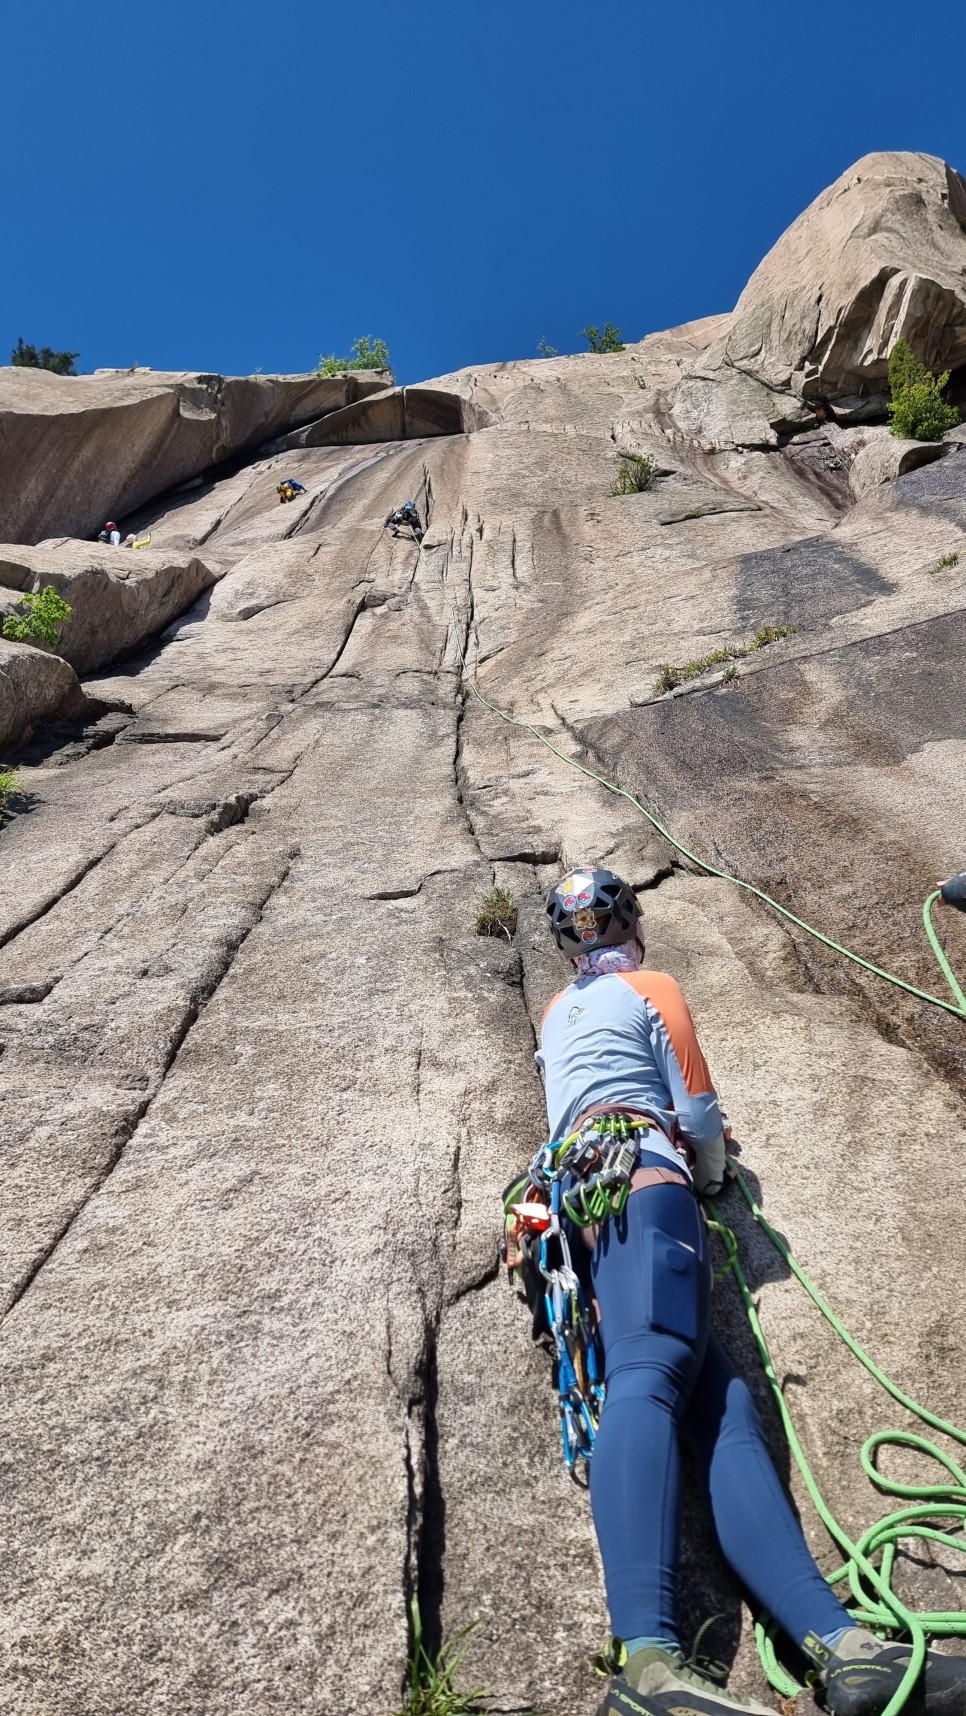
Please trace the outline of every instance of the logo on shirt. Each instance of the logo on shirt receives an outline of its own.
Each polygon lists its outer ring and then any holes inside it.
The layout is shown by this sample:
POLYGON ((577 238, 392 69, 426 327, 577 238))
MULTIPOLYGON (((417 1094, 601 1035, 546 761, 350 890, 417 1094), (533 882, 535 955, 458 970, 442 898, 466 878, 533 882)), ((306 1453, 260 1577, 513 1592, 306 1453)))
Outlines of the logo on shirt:
POLYGON ((570 1010, 568 1016, 568 1024, 572 1026, 576 1024, 585 1009, 584 1007, 575 1005, 570 1010))

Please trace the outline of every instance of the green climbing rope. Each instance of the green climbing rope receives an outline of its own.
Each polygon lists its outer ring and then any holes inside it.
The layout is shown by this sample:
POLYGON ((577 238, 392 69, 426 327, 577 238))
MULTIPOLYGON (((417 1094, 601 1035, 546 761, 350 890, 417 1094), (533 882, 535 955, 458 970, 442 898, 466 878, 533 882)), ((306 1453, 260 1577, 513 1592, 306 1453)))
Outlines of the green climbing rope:
MULTIPOLYGON (((931 921, 931 906, 939 896, 938 889, 929 896, 923 908, 925 924, 931 945, 955 999, 951 1002, 911 984, 858 955, 808 923, 754 884, 720 869, 687 848, 637 797, 608 778, 596 772, 563 751, 532 723, 501 708, 481 691, 469 669, 460 636, 459 616, 441 578, 431 567, 431 575, 441 591, 452 615, 455 641, 461 665, 461 676, 478 703, 505 723, 526 731, 557 758, 613 795, 624 799, 684 858, 706 874, 729 883, 753 896, 818 942, 865 970, 918 999, 966 1020, 966 998, 948 964, 931 921)), ((424 556, 426 546, 421 541, 418 546, 417 566, 424 556)))
MULTIPOLYGON (((917 1612, 906 1607, 891 1586, 896 1550, 903 1539, 928 1540, 966 1554, 966 1474, 952 1458, 926 1437, 899 1431, 880 1431, 867 1438, 859 1455, 866 1474, 880 1493, 919 1504, 886 1514, 853 1542, 829 1508, 812 1472, 784 1398, 761 1323, 741 1262, 735 1237, 712 1204, 713 1226, 725 1245, 728 1267, 735 1276, 765 1373, 794 1458, 819 1517, 846 1560, 828 1579, 831 1585, 847 1582, 851 1595, 851 1613, 858 1624, 907 1635, 913 1644, 907 1674, 882 1716, 897 1716, 904 1708, 923 1664, 927 1636, 966 1637, 966 1613, 957 1611, 917 1612), (891 1446, 909 1447, 935 1461, 950 1475, 951 1483, 910 1485, 887 1479, 876 1465, 880 1449, 891 1446), (960 1534, 955 1536, 942 1525, 959 1521, 960 1534)), ((740 1171, 736 1173, 736 1182, 754 1218, 834 1331, 879 1385, 919 1421, 965 1447, 966 1432, 922 1406, 890 1380, 839 1319, 777 1231, 769 1223, 740 1171)), ((773 1626, 761 1621, 755 1624, 759 1653, 770 1684, 783 1696, 794 1697, 801 1689, 776 1659, 773 1626)))
MULTIPOLYGON (((882 1716, 900 1716, 922 1669, 928 1636, 966 1637, 966 1612, 916 1612, 907 1608, 891 1586, 897 1548, 904 1539, 927 1540, 966 1554, 966 1475, 956 1462, 926 1437, 899 1431, 876 1432, 865 1441, 860 1454, 862 1468, 880 1493, 918 1504, 888 1513, 853 1542, 831 1511, 812 1472, 784 1398, 761 1322, 741 1263, 734 1232, 721 1222, 713 1205, 711 1225, 724 1242, 728 1269, 735 1276, 765 1373, 794 1458, 817 1513, 846 1560, 829 1578, 830 1585, 848 1583, 856 1623, 907 1636, 912 1645, 908 1671, 882 1716), (878 1451, 889 1446, 909 1447, 936 1461, 950 1475, 951 1483, 913 1486, 886 1479, 877 1466, 878 1451), (959 1537, 941 1525, 959 1521, 959 1537)), ((940 890, 930 893, 923 905, 923 921, 929 943, 954 999, 950 1001, 912 985, 828 937, 758 887, 709 863, 688 849, 632 793, 563 752, 531 722, 499 707, 481 691, 467 664, 457 612, 440 576, 430 570, 450 609, 463 680, 479 703, 503 722, 526 731, 557 758, 610 793, 627 801, 679 854, 703 872, 746 891, 826 947, 906 993, 966 1020, 966 997, 942 950, 931 915, 940 890)), ((894 1384, 844 1326, 760 1208, 740 1170, 735 1179, 751 1213, 836 1334, 883 1389, 919 1421, 966 1447, 966 1432, 928 1410, 894 1384)), ((762 1663, 771 1685, 783 1696, 795 1697, 802 1689, 776 1659, 773 1625, 758 1621, 756 1635, 762 1663)), ((418 543, 417 568, 424 555, 424 543, 418 543)))

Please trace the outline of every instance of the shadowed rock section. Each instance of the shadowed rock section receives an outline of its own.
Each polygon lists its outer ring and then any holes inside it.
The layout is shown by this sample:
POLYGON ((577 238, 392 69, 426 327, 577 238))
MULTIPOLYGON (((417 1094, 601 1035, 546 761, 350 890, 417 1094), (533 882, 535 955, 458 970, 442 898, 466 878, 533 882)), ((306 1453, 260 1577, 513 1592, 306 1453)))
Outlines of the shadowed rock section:
MULTIPOLYGON (((863 428, 820 424, 792 448, 705 445, 675 424, 669 402, 729 323, 709 317, 612 354, 476 367, 411 390, 382 390, 331 425, 343 444, 289 446, 123 519, 153 533, 150 555, 49 544, 2 550, 16 580, 70 566, 83 645, 109 654, 159 569, 211 568, 210 583, 124 658, 83 676, 96 721, 67 662, 19 644, 0 655, 0 717, 6 672, 36 674, 38 723, 48 674, 75 724, 35 728, 0 842, 0 1301, 0 1438, 7 1551, 0 1572, 0 1643, 10 1715, 385 1716, 401 1703, 414 1592, 431 1640, 478 1619, 466 1682, 492 1689, 496 1711, 581 1716, 599 1697, 587 1665, 607 1626, 586 1497, 564 1477, 548 1361, 530 1342, 530 1319, 498 1276, 499 1192, 544 1137, 533 1047, 543 1009, 566 977, 546 938, 543 893, 564 867, 596 857, 641 889, 649 959, 682 981, 762 1204, 860 1340, 906 1390, 966 1424, 957 1310, 966 1258, 955 1166, 966 1146, 966 1053, 959 1023, 856 972, 669 848, 632 807, 463 694, 460 652, 491 702, 529 720, 563 753, 638 795, 692 850, 771 891, 834 937, 927 989, 939 981, 918 927, 925 891, 963 863, 966 448, 850 496, 846 482, 863 428), (798 629, 741 661, 731 683, 697 675, 675 697, 655 698, 659 667, 695 663, 767 626, 798 629), (481 895, 506 887, 521 908, 513 945, 472 933, 481 895), (653 490, 612 497, 617 448, 654 452, 653 490), (428 522, 424 550, 383 530, 384 518, 410 496, 428 522), (296 475, 306 494, 279 506, 280 475, 296 475), (547 1626, 547 1591, 566 1595, 547 1626)), ((853 1537, 881 1513, 858 1461, 865 1436, 896 1421, 730 1196, 725 1198, 788 1403, 828 1501, 853 1537)), ((732 1685, 764 1694, 747 1614, 691 1495, 680 1596, 684 1639, 715 1616, 701 1648, 733 1667, 732 1685)), ((715 1321, 754 1388, 782 1471, 789 1461, 731 1281, 716 1288, 715 1321)), ((952 1554, 935 1544, 899 1556, 899 1589, 931 1610, 960 1604, 952 1554)), ((796 1482, 805 1529, 826 1571, 839 1561, 796 1482)), ((966 919, 941 926, 953 964, 966 971, 966 919)))
POLYGON ((478 414, 467 401, 440 389, 421 387, 402 387, 371 394, 285 436, 277 445, 277 450, 311 447, 381 443, 390 441, 459 434, 482 426, 478 414))
POLYGON ((100 373, 93 376, 59 377, 39 369, 0 368, 0 539, 30 543, 53 535, 92 536, 108 517, 119 517, 226 459, 243 454, 286 429, 341 407, 384 385, 383 377, 366 373, 332 376, 226 378, 215 375, 168 375, 142 371, 100 373))

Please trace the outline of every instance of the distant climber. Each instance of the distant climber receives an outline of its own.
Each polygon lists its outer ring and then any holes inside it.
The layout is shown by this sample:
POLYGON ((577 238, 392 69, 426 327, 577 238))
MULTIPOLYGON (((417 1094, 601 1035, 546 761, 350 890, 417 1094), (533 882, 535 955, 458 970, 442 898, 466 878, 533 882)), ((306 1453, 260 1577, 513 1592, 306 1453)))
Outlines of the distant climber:
MULTIPOLYGON (((725 1558, 743 1587, 814 1666, 827 1710, 842 1716, 880 1716, 895 1697, 911 1658, 912 1644, 883 1641, 853 1620, 817 1567, 773 1465, 749 1388, 710 1329, 711 1277, 707 1229, 697 1200, 720 1193, 729 1170, 725 1141, 731 1137, 684 997, 674 978, 644 967, 640 906, 629 884, 608 870, 587 865, 577 868, 549 891, 547 909, 554 941, 574 967, 572 979, 544 1013, 538 1061, 544 1073, 550 1138, 575 1149, 571 1187, 614 1186, 617 1171, 629 1193, 622 1207, 596 1227, 573 1226, 572 1256, 598 1307, 606 1370, 606 1392, 590 1468, 591 1501, 615 1640, 602 1662, 612 1679, 597 1716, 728 1716, 775 1716, 760 1702, 735 1697, 708 1679, 681 1649, 675 1610, 681 1442, 690 1446, 725 1558), (634 1145, 616 1167, 606 1158, 615 1116, 634 1145)), ((927 1716, 966 1712, 966 1660, 929 1650, 911 1708, 927 1716)), ((947 903, 955 905, 966 874, 943 887, 947 903)))
POLYGON ((402 507, 398 508, 387 518, 385 527, 391 530, 393 536, 397 536, 401 530, 410 532, 417 542, 421 541, 424 534, 423 527, 414 501, 408 499, 402 507))
POLYGON ((108 521, 105 526, 99 534, 97 540, 102 543, 108 543, 113 546, 121 545, 122 540, 119 529, 114 521, 108 521))
POLYGON ((289 502, 294 500, 297 494, 301 494, 306 492, 304 485, 292 478, 285 478, 278 484, 276 489, 280 502, 289 502))

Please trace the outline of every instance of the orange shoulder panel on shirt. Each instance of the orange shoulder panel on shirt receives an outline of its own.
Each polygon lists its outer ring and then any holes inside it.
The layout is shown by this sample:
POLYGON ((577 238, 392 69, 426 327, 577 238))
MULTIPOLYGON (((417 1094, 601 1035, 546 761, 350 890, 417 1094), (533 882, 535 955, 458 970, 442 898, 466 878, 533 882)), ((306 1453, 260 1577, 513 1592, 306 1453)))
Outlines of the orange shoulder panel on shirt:
POLYGON ((680 985, 670 975, 650 970, 641 970, 633 973, 620 973, 622 978, 638 995, 650 1002, 662 1019, 683 1074, 687 1091, 692 1096, 714 1092, 714 1087, 708 1067, 698 1041, 692 1018, 680 985))
POLYGON ((561 990, 552 998, 545 1009, 541 1018, 540 1027, 541 1032, 549 1014, 553 1007, 566 991, 561 990))

